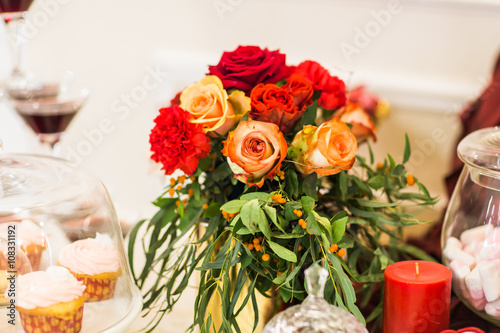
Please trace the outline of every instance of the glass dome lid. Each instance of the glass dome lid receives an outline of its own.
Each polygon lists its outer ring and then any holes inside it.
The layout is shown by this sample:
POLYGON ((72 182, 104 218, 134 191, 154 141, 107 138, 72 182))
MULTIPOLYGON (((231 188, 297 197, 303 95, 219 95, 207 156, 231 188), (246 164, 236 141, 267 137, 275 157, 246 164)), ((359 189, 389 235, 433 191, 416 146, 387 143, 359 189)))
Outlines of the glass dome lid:
POLYGON ((0 321, 0 332, 36 332, 38 327, 42 333, 52 324, 51 332, 123 332, 142 310, 142 298, 137 287, 133 284, 123 244, 123 235, 113 205, 105 188, 99 179, 79 166, 64 160, 41 156, 8 154, 0 153, 0 277, 11 271, 16 271, 16 286, 12 298, 0 283, 0 315, 8 319, 10 299, 16 302, 16 310, 14 314, 15 328, 5 320, 0 321), (69 313, 58 313, 63 309, 69 313), (17 253, 11 257, 12 251, 17 253))
POLYGON ((500 173, 500 127, 493 127, 491 128, 487 128, 476 131, 466 136, 460 143, 457 149, 458 155, 463 162, 472 167, 475 167, 481 169, 485 172, 490 171, 500 173))

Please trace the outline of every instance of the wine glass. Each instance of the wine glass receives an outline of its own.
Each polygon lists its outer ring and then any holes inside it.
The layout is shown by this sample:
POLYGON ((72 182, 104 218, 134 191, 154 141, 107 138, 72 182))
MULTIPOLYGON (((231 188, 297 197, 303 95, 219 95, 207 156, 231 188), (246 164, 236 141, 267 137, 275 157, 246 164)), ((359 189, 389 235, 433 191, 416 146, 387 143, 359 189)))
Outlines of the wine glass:
POLYGON ((90 92, 86 87, 73 92, 62 91, 58 96, 54 97, 30 98, 25 100, 11 99, 14 108, 24 121, 35 133, 42 144, 49 147, 50 153, 53 157, 58 157, 59 153, 58 145, 63 134, 77 113, 81 108, 87 99, 90 92))
POLYGON ((59 91, 59 85, 54 83, 43 83, 37 80, 30 74, 24 70, 22 51, 24 42, 22 34, 25 23, 25 18, 28 10, 34 0, 0 0, 0 14, 7 25, 13 48, 13 68, 10 76, 0 84, 3 88, 9 97, 17 99, 25 99, 33 97, 41 97, 56 96, 59 91))

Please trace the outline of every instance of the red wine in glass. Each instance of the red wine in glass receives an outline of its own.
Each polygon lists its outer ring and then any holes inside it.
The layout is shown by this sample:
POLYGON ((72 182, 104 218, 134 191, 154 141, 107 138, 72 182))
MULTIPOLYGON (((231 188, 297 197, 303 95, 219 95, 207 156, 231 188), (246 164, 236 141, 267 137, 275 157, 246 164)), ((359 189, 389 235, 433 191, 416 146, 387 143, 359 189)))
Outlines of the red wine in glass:
POLYGON ((51 114, 34 114, 18 112, 29 127, 31 127, 36 134, 52 134, 57 133, 64 132, 71 121, 76 114, 76 110, 69 113, 51 114))
POLYGON ((0 0, 0 13, 6 22, 8 22, 13 19, 20 18, 23 12, 26 12, 32 4, 33 0, 0 0))
POLYGON ((57 97, 53 98, 48 98, 21 100, 11 100, 15 109, 25 122, 37 135, 39 140, 43 143, 47 144, 51 147, 53 156, 58 152, 54 150, 56 145, 72 120, 85 101, 88 95, 88 91, 83 90, 80 96, 65 100, 57 97))

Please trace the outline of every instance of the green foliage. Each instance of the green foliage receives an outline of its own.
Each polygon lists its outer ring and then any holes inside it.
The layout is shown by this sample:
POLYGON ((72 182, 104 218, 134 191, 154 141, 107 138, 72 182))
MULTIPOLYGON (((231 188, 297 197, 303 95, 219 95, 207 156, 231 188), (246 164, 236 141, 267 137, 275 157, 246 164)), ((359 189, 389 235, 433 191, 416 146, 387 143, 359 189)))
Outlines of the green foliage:
MULTIPOLYGON (((405 212, 407 204, 432 205, 437 201, 416 178, 417 186, 410 192, 407 187, 405 164, 411 155, 409 141, 406 137, 402 164, 397 164, 390 155, 378 166, 374 166, 374 159, 370 148, 370 161, 358 156, 354 169, 319 179, 315 173, 305 176, 298 173, 292 163, 283 163, 284 178, 266 182, 261 189, 235 184, 228 164, 219 154, 203 160, 195 175, 204 177, 203 183, 198 182, 199 178, 187 184, 173 199, 168 192, 175 185, 167 186, 165 193, 153 203, 160 209, 150 220, 140 221, 132 231, 128 249, 130 266, 134 267, 134 243, 141 242, 147 259, 143 267, 132 270, 133 277, 143 293, 145 311, 155 311, 156 317, 145 330, 152 332, 165 313, 171 311, 194 273, 199 272, 198 294, 194 306, 195 311, 192 332, 197 325, 201 332, 242 332, 236 318, 245 306, 252 305, 254 312, 254 330, 259 317, 256 296, 258 292, 285 302, 302 301, 306 296, 303 271, 313 263, 321 263, 330 272, 324 295, 326 300, 351 312, 362 322, 376 320, 381 312, 382 300, 379 292, 385 267, 396 261, 409 258, 433 260, 422 251, 401 241, 402 226, 424 223, 405 212), (364 319, 359 308, 371 299, 379 304, 371 316, 364 319), (333 244, 347 252, 347 261, 342 260, 337 251, 329 252, 333 244), (214 308, 216 299, 221 323, 222 327, 215 327, 214 308), (176 196, 187 193, 191 188, 192 194, 186 204, 176 196), (144 229, 146 237, 139 239, 139 229, 144 229), (353 282, 363 284, 356 292, 353 282), (275 199, 278 193, 285 202, 275 199)), ((316 111, 314 104, 303 119, 303 123, 311 123, 316 111)), ((221 141, 213 140, 213 151, 220 151, 221 141)))

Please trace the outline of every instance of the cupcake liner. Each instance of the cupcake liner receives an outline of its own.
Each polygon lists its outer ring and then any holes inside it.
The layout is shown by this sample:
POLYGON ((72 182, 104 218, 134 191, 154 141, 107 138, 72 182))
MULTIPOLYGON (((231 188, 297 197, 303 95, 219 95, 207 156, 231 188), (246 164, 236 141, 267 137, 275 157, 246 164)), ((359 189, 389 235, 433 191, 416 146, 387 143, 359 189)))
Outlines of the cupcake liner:
POLYGON ((66 307, 70 311, 64 312, 60 312, 51 310, 51 307, 45 308, 37 308, 42 310, 26 310, 18 307, 22 326, 25 332, 30 333, 44 333, 55 332, 76 333, 80 332, 82 327, 83 311, 84 308, 82 300, 78 299, 72 304, 78 304, 76 310, 71 311, 72 306, 66 307))
POLYGON ((42 253, 45 248, 44 246, 38 245, 30 245, 26 247, 20 247, 27 256, 30 262, 32 267, 32 271, 36 271, 39 270, 40 266, 41 259, 42 253))
POLYGON ((113 297, 115 290, 117 281, 117 277, 113 278, 95 278, 90 276, 75 274, 75 275, 78 280, 83 282, 86 287, 84 292, 85 302, 96 302, 109 299, 113 297))

